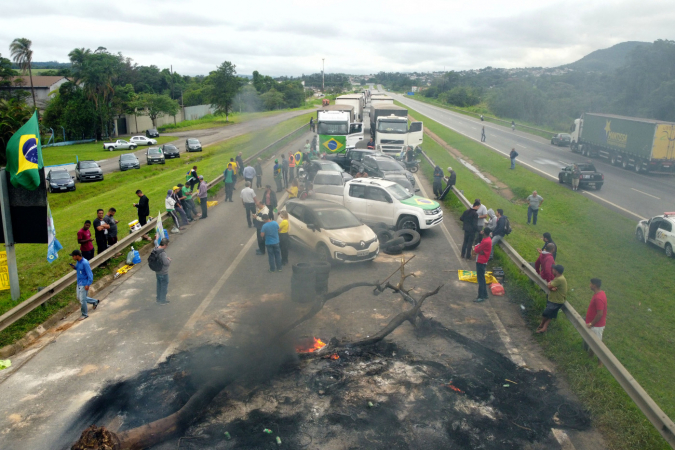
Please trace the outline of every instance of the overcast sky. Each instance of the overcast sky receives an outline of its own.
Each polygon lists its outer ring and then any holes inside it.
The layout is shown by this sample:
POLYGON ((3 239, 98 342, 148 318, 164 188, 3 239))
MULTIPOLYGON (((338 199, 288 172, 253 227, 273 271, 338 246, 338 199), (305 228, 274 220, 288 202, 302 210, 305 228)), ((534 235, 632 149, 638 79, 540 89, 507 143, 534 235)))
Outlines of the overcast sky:
POLYGON ((419 71, 458 70, 487 67, 512 67, 555 66, 572 62, 595 50, 628 40, 649 41, 674 38, 675 9, 672 0, 593 1, 585 0, 553 1, 546 0, 412 1, 300 1, 134 0, 97 1, 87 0, 2 0, 0 24, 0 55, 9 57, 9 44, 14 38, 25 37, 33 41, 34 61, 67 61, 69 50, 81 47, 95 49, 100 46, 132 58, 139 65, 173 66, 180 74, 206 74, 225 60, 233 61, 239 74, 250 74, 253 70, 272 75, 302 75, 320 71, 323 57, 326 71, 360 74, 382 71, 419 71))

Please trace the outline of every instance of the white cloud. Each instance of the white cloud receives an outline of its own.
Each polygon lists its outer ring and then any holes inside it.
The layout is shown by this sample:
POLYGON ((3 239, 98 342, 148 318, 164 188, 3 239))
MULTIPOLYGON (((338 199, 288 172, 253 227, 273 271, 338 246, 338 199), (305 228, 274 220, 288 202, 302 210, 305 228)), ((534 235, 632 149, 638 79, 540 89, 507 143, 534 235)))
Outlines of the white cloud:
POLYGON ((480 2, 450 1, 363 1, 321 2, 298 0, 285 1, 227 2, 208 0, 181 1, 169 0, 98 2, 78 0, 56 3, 44 0, 3 3, 0 33, 0 52, 7 57, 9 44, 16 36, 32 39, 35 61, 66 61, 68 53, 75 47, 95 48, 102 46, 113 52, 120 52, 142 65, 172 66, 181 74, 206 74, 226 59, 232 61, 241 73, 249 74, 254 70, 273 75, 296 75, 320 71, 322 58, 326 58, 326 72, 369 73, 380 71, 417 71, 495 67, 554 66, 571 62, 594 50, 629 40, 651 41, 670 38, 675 16, 671 1, 657 0, 607 2, 576 0, 523 0, 516 2, 485 0, 480 2))

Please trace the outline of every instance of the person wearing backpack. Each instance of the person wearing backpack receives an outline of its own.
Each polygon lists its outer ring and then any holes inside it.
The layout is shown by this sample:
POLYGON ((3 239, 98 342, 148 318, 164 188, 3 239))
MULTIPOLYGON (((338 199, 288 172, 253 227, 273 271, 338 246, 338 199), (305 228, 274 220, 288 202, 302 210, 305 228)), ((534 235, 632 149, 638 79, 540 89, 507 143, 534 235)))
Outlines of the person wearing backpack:
POLYGON ((149 268, 155 272, 157 281, 157 304, 166 304, 170 303, 166 299, 169 281, 169 269, 171 262, 171 258, 166 254, 165 249, 169 243, 168 239, 165 238, 160 241, 160 245, 152 251, 148 258, 149 268))
POLYGON ((489 260, 493 260, 494 248, 500 241, 504 239, 505 235, 510 234, 511 230, 510 223, 508 217, 504 216, 503 209, 497 209, 497 221, 496 226, 492 232, 492 246, 489 260))

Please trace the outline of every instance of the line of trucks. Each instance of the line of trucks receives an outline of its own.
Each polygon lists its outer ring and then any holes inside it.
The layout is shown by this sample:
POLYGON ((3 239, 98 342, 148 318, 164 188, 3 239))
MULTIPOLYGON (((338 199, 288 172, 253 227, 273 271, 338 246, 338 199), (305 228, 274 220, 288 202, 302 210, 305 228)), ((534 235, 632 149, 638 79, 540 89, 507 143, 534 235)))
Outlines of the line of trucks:
MULTIPOLYGON (((317 146, 320 152, 333 153, 341 153, 355 147, 358 142, 364 140, 364 128, 366 97, 365 93, 343 95, 338 97, 333 105, 323 106, 317 110, 317 146)), ((371 104, 369 114, 370 133, 375 145, 375 149, 384 152, 391 152, 400 153, 409 146, 416 148, 422 144, 424 131, 422 122, 408 122, 408 112, 406 108, 394 105, 394 99, 386 95, 376 93, 369 96, 371 104)))
POLYGON ((581 118, 575 120, 571 134, 570 150, 588 157, 599 157, 608 159, 610 163, 636 172, 667 173, 675 173, 675 123, 647 119, 595 113, 584 113, 581 118))

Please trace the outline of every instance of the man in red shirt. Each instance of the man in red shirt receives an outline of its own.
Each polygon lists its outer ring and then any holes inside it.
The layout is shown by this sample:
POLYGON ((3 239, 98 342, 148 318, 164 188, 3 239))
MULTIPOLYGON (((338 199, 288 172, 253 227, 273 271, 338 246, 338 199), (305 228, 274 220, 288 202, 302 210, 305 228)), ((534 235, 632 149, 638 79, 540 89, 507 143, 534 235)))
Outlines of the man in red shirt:
POLYGON ((77 240, 80 245, 80 249, 83 258, 87 260, 91 260, 94 256, 94 251, 93 240, 91 236, 91 232, 89 230, 91 226, 91 221, 87 219, 84 223, 83 228, 77 232, 77 240))
POLYGON ((492 241, 489 235, 490 231, 491 230, 485 229, 480 230, 481 242, 473 248, 473 250, 477 256, 476 268, 478 285, 478 296, 473 302, 482 302, 488 299, 487 287, 485 277, 486 266, 492 249, 492 241))
MULTIPOLYGON (((587 311, 585 321, 588 328, 602 341, 603 334, 606 323, 607 309, 607 300, 605 292, 601 290, 601 280, 597 278, 592 278, 590 281, 590 288, 594 293, 587 311)), ((592 351, 584 341, 584 347, 588 352, 590 357, 594 356, 592 351)), ((601 367, 602 363, 598 359, 598 366, 601 367)))
POLYGON ((553 252, 555 249, 555 244, 549 243, 545 246, 545 250, 541 251, 540 255, 535 263, 535 268, 538 274, 547 282, 552 281, 554 277, 551 269, 554 264, 553 252))

